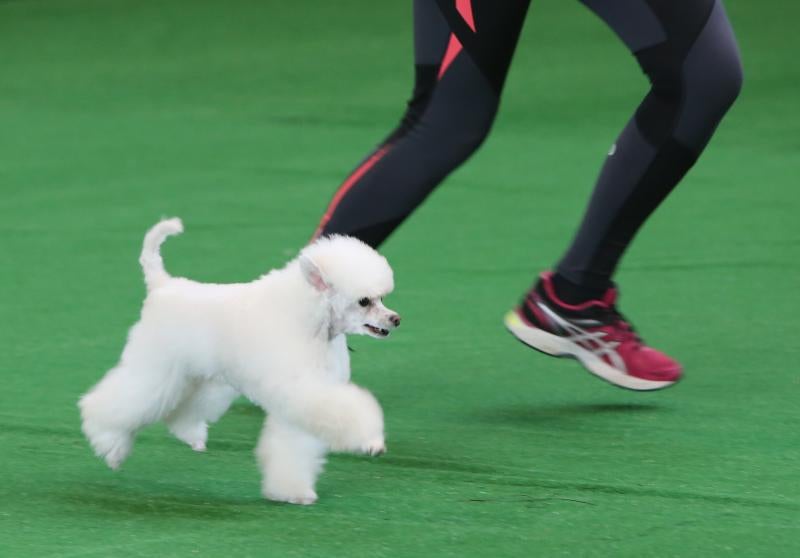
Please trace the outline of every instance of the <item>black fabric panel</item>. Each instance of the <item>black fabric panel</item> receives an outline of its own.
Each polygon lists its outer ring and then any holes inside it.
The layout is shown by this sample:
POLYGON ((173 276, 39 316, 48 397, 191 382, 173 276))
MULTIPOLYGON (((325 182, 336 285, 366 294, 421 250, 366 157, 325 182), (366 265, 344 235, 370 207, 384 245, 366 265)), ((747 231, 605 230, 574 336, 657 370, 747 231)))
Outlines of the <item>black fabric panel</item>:
POLYGON ((668 36, 667 42, 671 44, 676 54, 685 54, 696 39, 708 19, 716 0, 645 0, 666 31, 668 36))
POLYGON ((456 8, 455 0, 436 0, 452 31, 460 41, 464 49, 473 59, 480 70, 486 77, 498 96, 503 87, 507 74, 531 0, 503 0, 499 2, 492 0, 472 0, 472 10, 476 31, 472 31, 456 8))
POLYGON ((599 247, 589 265, 594 275, 610 277, 623 253, 640 227, 670 193, 696 161, 697 155, 694 151, 672 139, 668 139, 664 143, 634 189, 614 217, 611 226, 605 235, 605 241, 599 247))
POLYGON ((651 82, 652 87, 636 111, 635 118, 639 129, 645 138, 653 145, 659 145, 669 138, 676 123, 682 96, 682 75, 681 71, 682 61, 675 58, 671 45, 666 42, 660 45, 649 48, 637 54, 637 59, 651 82))
POLYGON ((401 138, 411 130, 421 119, 427 109, 436 86, 439 65, 418 65, 415 66, 415 83, 412 98, 408 101, 406 111, 403 116, 399 125, 381 144, 384 145, 395 142, 401 138))

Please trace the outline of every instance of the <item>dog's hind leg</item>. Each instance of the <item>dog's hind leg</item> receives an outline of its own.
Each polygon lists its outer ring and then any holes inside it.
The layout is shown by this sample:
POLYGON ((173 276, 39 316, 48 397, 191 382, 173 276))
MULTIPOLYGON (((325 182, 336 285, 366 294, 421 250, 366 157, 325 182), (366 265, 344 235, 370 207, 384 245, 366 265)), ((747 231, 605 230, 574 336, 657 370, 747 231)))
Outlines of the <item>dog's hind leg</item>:
POLYGON ((177 405, 186 387, 186 378, 176 370, 153 363, 149 366, 135 365, 123 358, 122 362, 108 372, 105 377, 78 401, 82 419, 82 429, 98 456, 104 458, 109 467, 116 470, 130 453, 136 432, 143 426, 160 420, 177 405))
POLYGON ((305 505, 313 504, 318 498, 314 489, 317 478, 325 462, 326 445, 315 437, 275 416, 268 416, 265 422, 256 451, 262 474, 262 492, 265 498, 276 501, 305 505))
POLYGON ((166 423, 170 431, 180 440, 186 443, 195 451, 204 451, 206 447, 208 425, 217 421, 226 412, 233 401, 238 395, 237 391, 227 383, 217 379, 205 380, 176 407, 166 418, 166 423))

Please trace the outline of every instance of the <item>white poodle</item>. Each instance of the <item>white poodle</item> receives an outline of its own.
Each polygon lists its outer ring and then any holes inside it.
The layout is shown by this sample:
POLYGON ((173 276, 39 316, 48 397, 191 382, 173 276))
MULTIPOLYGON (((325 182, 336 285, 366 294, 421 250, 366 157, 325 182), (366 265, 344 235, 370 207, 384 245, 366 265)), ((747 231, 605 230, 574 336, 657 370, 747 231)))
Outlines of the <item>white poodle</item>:
POLYGON ((400 316, 383 305, 382 298, 393 290, 393 273, 385 258, 357 239, 341 236, 320 239, 303 249, 296 259, 252 282, 239 284, 204 284, 167 274, 158 249, 166 237, 183 232, 178 218, 161 221, 146 234, 141 259, 148 293, 138 322, 131 329, 120 360, 79 402, 84 432, 96 453, 116 470, 130 453, 138 429, 163 419, 173 434, 199 452, 205 449, 208 424, 220 419, 239 392, 268 412, 256 451, 263 475, 262 490, 267 499, 307 505, 316 501, 315 482, 329 450, 379 455, 385 451, 383 413, 376 399, 367 391, 351 383, 346 334, 363 334, 382 339, 400 324, 400 316))

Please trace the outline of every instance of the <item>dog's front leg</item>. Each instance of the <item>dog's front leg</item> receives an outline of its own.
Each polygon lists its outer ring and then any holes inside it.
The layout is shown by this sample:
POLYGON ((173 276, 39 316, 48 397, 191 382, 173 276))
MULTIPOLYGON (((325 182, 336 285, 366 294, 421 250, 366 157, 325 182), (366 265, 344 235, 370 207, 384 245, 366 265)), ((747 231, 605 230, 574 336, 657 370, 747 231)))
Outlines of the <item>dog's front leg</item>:
POLYGON ((266 419, 256 451, 262 474, 262 493, 267 499, 295 504, 307 505, 312 504, 318 499, 314 489, 317 478, 323 467, 326 445, 315 437, 276 416, 271 415, 266 419))
POLYGON ((281 412, 289 421, 327 443, 332 450, 373 455, 385 453, 383 412, 377 401, 369 391, 350 383, 333 383, 299 382, 283 392, 281 412))
POLYGON ((386 452, 383 411, 372 393, 361 387, 351 383, 340 385, 331 395, 335 396, 336 403, 331 406, 330 423, 339 427, 331 437, 331 448, 335 451, 344 451, 354 453, 362 453, 373 456, 381 455, 386 452))

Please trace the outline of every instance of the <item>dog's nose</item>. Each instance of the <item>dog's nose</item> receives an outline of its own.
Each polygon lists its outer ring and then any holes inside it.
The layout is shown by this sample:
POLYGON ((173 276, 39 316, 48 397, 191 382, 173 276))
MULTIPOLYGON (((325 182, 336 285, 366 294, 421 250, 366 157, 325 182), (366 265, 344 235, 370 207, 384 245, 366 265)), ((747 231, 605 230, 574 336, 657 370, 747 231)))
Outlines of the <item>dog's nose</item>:
POLYGON ((397 328, 400 324, 401 319, 399 315, 397 314, 393 314, 389 319, 392 324, 397 328))

